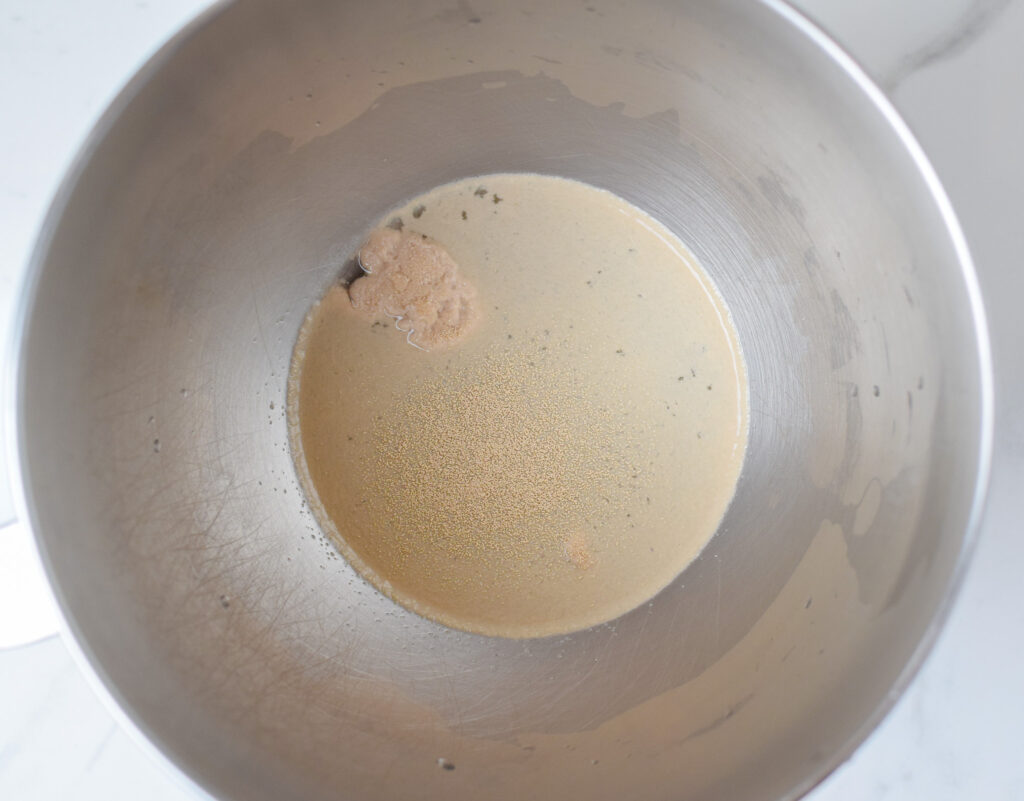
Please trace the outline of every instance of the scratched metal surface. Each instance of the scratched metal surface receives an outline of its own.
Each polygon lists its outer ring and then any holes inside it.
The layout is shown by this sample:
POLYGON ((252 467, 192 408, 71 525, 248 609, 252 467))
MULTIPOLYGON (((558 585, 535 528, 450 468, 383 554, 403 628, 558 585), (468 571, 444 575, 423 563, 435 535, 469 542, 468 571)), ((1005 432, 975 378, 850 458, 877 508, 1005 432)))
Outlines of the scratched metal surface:
POLYGON ((637 7, 478 3, 471 12, 430 3, 353 7, 311 1, 288 9, 266 2, 231 8, 163 55, 163 68, 138 80, 70 188, 34 283, 21 377, 22 471, 29 508, 68 620, 98 672, 141 728, 207 788, 236 798, 521 797, 777 798, 813 782, 862 730, 914 653, 957 567, 982 454, 983 370, 955 234, 897 134, 845 71, 770 7, 736 3, 637 7), (750 368, 752 424, 749 456, 734 505, 706 554, 653 602, 612 624, 561 638, 516 643, 457 633, 408 614, 369 589, 322 540, 294 482, 283 411, 290 348, 308 305, 333 278, 368 225, 398 200, 455 177, 499 170, 553 172, 607 187, 654 214, 692 246, 733 309, 750 368))

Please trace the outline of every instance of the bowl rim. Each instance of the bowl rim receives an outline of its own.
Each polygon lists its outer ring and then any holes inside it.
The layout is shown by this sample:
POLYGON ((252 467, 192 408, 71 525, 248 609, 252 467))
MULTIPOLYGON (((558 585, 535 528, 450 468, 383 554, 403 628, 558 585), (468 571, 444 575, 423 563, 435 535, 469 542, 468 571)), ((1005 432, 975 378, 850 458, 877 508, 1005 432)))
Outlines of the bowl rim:
POLYGON ((790 23, 836 63, 863 92, 896 134, 924 181, 945 225, 958 260, 973 323, 979 370, 978 467, 971 504, 960 549, 945 591, 915 648, 886 695, 845 742, 807 779, 777 801, 798 801, 819 786, 856 752, 889 714, 920 671, 932 651, 961 591, 977 545, 985 512, 991 475, 994 431, 994 369, 987 315, 973 257, 951 201, 923 148, 890 99, 855 58, 807 15, 793 7, 788 0, 757 0, 790 23))
MULTIPOLYGON (((135 717, 67 612, 68 604, 54 580, 53 568, 36 534, 37 520, 24 483, 23 430, 19 427, 27 367, 22 350, 42 271, 54 236, 73 191, 95 151, 135 97, 191 37, 236 4, 237 0, 214 0, 153 52, 119 91, 81 143, 60 182, 40 226, 17 292, 6 362, 3 391, 6 450, 10 487, 17 519, 27 524, 34 548, 56 602, 60 636, 82 675, 122 729, 181 787, 199 799, 221 801, 176 761, 171 747, 143 721, 135 717)), ((775 801, 795 801, 808 795, 848 760, 888 715, 924 665, 950 615, 961 590, 980 536, 991 474, 994 431, 994 371, 987 317, 973 258, 951 202, 925 152, 889 98, 854 57, 809 17, 786 0, 753 0, 801 34, 845 73, 846 77, 862 92, 899 140, 923 180, 948 232, 959 266, 972 319, 979 372, 978 469, 961 547, 944 593, 915 648, 886 695, 839 748, 833 751, 804 781, 778 797, 775 801)))

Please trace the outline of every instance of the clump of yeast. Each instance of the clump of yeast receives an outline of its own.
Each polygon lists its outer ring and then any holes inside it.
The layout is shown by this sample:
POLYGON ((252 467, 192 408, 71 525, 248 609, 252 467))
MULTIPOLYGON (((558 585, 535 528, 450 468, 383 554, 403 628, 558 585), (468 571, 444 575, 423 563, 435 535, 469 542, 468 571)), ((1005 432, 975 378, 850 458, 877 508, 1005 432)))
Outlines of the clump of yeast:
POLYGON ((443 246, 422 234, 385 228, 373 230, 359 251, 358 261, 365 274, 354 281, 348 289, 352 305, 356 310, 374 317, 383 314, 396 320, 396 326, 407 335, 407 342, 422 349, 431 350, 456 344, 468 335, 479 319, 475 288, 459 274, 458 265, 443 246))
POLYGON ((582 531, 577 529, 570 532, 564 543, 565 558, 573 565, 581 570, 587 570, 594 566, 595 559, 586 536, 582 531))

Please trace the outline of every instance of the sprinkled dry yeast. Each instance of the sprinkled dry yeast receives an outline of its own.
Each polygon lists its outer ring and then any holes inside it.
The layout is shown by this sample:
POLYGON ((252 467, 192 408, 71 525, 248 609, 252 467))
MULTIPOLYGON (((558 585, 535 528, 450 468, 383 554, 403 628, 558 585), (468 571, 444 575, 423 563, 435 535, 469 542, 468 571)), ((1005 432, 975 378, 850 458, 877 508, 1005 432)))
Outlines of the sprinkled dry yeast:
POLYGON ((419 560, 409 570, 419 576, 426 563, 436 561, 434 569, 442 572, 447 561, 470 560, 478 572, 481 566, 503 571, 537 571, 538 578, 547 574, 535 564, 552 553, 581 571, 593 567, 597 558, 585 532, 592 521, 629 508, 637 494, 636 469, 629 461, 630 448, 607 446, 630 439, 621 426, 622 409, 597 408, 582 390, 588 382, 574 370, 535 369, 541 354, 535 350, 494 350, 450 381, 444 378, 420 386, 399 401, 391 414, 376 421, 373 434, 378 445, 366 504, 373 519, 387 520, 389 558, 419 560))

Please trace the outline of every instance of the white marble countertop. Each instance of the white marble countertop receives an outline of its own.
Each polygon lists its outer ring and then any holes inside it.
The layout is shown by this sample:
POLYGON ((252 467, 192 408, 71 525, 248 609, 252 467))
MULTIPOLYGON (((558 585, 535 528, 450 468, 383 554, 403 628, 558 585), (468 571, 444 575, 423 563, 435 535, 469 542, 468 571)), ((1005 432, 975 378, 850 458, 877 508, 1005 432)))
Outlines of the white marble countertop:
MULTIPOLYGON (((1018 309, 1024 288, 1024 158, 1024 0, 800 0, 796 4, 821 23, 862 62, 894 100, 927 150, 957 209, 975 255, 992 327, 997 373, 997 439, 994 476, 986 523, 973 565, 949 623, 923 669, 887 719, 851 759, 810 795, 810 801, 1018 801, 1024 792, 1024 597, 1019 576, 1024 559, 1020 520, 1024 500, 1024 362, 1017 352, 1024 343, 1024 323, 1018 309)), ((47 204, 74 152, 107 103, 147 56, 210 0, 0 0, 0 86, 5 124, 0 127, 0 329, 5 332, 16 287, 47 204)), ((131 800, 184 801, 197 798, 123 732, 93 693, 58 638, 0 653, 0 798, 6 801, 131 800)), ((0 521, 12 516, 5 478, 0 467, 0 521)))

